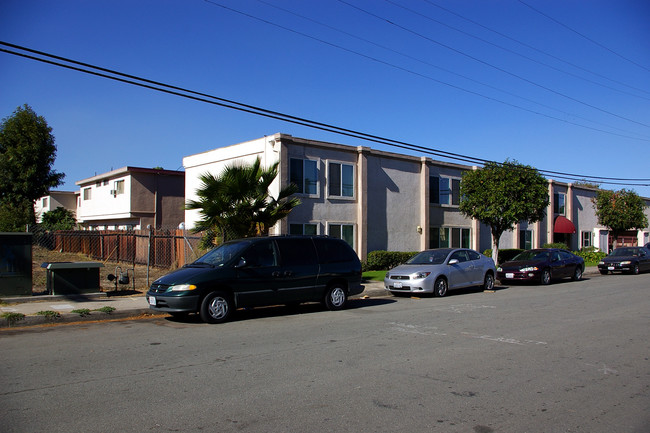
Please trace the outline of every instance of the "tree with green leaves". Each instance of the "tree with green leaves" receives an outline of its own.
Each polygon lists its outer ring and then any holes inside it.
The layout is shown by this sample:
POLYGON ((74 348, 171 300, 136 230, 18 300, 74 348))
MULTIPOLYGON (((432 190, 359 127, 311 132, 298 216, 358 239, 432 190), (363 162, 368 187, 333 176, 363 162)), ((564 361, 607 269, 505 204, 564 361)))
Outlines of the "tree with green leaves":
POLYGON ((544 217, 546 208, 549 203, 548 182, 535 168, 512 161, 507 160, 503 163, 489 162, 482 168, 465 172, 462 178, 460 188, 461 195, 460 212, 464 215, 478 220, 491 228, 492 239, 493 243, 492 256, 494 262, 498 265, 498 252, 500 236, 506 231, 513 229, 515 224, 524 221, 531 223, 539 221, 544 217))
POLYGON ((56 209, 43 213, 40 226, 46 230, 50 231, 57 230, 70 230, 75 229, 76 221, 74 212, 63 207, 59 206, 56 209))
POLYGON ((3 217, 2 230, 19 231, 24 230, 26 224, 33 224, 35 220, 33 204, 35 200, 47 194, 49 190, 61 184, 64 174, 52 170, 57 150, 51 128, 43 117, 36 114, 28 104, 17 108, 11 116, 3 119, 0 125, 0 213, 3 217))
POLYGON ((269 188, 277 176, 279 162, 265 169, 261 166, 261 162, 259 158, 251 165, 235 163, 226 167, 221 174, 217 176, 211 173, 206 173, 200 176, 201 185, 196 192, 199 200, 189 200, 185 208, 198 210, 201 217, 194 231, 205 231, 208 235, 204 242, 212 243, 217 236, 222 241, 237 238, 267 235, 271 227, 290 213, 292 209, 300 204, 300 199, 290 197, 297 191, 297 187, 292 184, 282 189, 277 197, 272 197, 269 188))
POLYGON ((648 226, 648 220, 645 214, 646 205, 644 200, 633 191, 623 189, 619 191, 603 190, 599 190, 597 194, 592 200, 593 205, 599 224, 609 228, 613 236, 613 247, 616 248, 618 235, 626 231, 643 229, 648 226))

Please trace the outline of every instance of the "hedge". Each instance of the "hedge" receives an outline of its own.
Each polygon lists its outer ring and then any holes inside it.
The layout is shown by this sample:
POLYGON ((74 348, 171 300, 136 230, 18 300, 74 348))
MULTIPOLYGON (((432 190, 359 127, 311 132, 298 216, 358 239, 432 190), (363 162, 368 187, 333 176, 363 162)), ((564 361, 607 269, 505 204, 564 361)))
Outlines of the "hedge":
POLYGON ((377 250, 368 253, 367 259, 363 264, 363 271, 388 270, 405 262, 420 252, 398 252, 377 250))

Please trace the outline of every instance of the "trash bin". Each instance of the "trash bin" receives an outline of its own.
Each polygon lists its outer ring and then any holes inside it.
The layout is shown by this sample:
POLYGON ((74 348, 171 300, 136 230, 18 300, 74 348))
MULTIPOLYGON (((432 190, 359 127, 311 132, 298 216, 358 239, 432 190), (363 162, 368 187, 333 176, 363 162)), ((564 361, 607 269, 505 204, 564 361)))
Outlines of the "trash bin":
POLYGON ((100 291, 100 268, 104 267, 103 263, 97 262, 52 262, 48 263, 44 263, 40 266, 47 269, 47 287, 48 293, 59 295, 75 294, 94 293, 100 291))
POLYGON ((11 296, 32 296, 32 233, 0 233, 0 297, 11 296))

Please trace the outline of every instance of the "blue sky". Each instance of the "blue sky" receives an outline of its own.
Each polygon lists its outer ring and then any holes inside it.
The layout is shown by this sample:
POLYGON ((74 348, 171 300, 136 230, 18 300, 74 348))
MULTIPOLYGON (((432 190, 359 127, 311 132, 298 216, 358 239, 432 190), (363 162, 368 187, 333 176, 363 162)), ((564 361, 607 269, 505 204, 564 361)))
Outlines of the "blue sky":
MULTIPOLYGON (((650 5, 647 0, 311 0, 210 0, 67 1, 3 0, 0 4, 0 40, 133 75, 296 116, 435 149, 496 161, 511 159, 545 170, 589 176, 645 180, 602 185, 612 189, 628 188, 650 198, 650 175, 650 5)), ((0 52, 0 118, 9 117, 17 107, 27 103, 52 126, 58 149, 55 170, 67 174, 61 190, 76 190, 75 181, 128 165, 182 170, 182 157, 279 132, 295 136, 406 153, 419 154, 140 88, 0 52)))

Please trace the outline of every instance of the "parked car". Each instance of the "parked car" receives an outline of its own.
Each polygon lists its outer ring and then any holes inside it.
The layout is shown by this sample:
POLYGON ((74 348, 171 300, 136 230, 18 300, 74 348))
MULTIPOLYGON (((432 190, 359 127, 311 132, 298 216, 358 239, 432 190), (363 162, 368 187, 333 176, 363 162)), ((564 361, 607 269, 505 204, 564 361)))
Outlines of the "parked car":
POLYGON ((482 285, 485 290, 490 290, 494 288, 495 268, 494 262, 489 258, 473 250, 466 249, 442 248, 422 251, 403 264, 396 267, 387 272, 384 281, 385 289, 393 294, 430 294, 441 297, 446 295, 449 289, 454 289, 482 285))
POLYGON ((598 267, 601 274, 605 275, 611 272, 628 272, 633 274, 637 274, 642 271, 646 271, 650 270, 650 250, 644 247, 622 247, 614 250, 599 262, 598 267))
POLYGON ((146 295, 151 309, 179 316, 198 312, 202 320, 209 323, 220 323, 228 320, 235 309, 242 307, 253 307, 280 304, 296 304, 304 302, 323 302, 329 310, 343 309, 349 296, 362 293, 360 261, 353 249, 345 242, 339 239, 319 236, 281 236, 279 237, 249 238, 225 243, 212 250, 192 263, 154 281, 146 295))
POLYGON ((540 282, 545 285, 550 284, 552 280, 561 278, 570 277, 574 280, 581 280, 585 268, 584 259, 565 250, 550 248, 543 249, 534 249, 524 251, 516 256, 511 260, 500 265, 497 270, 497 279, 503 283, 509 281, 527 281, 540 282))

